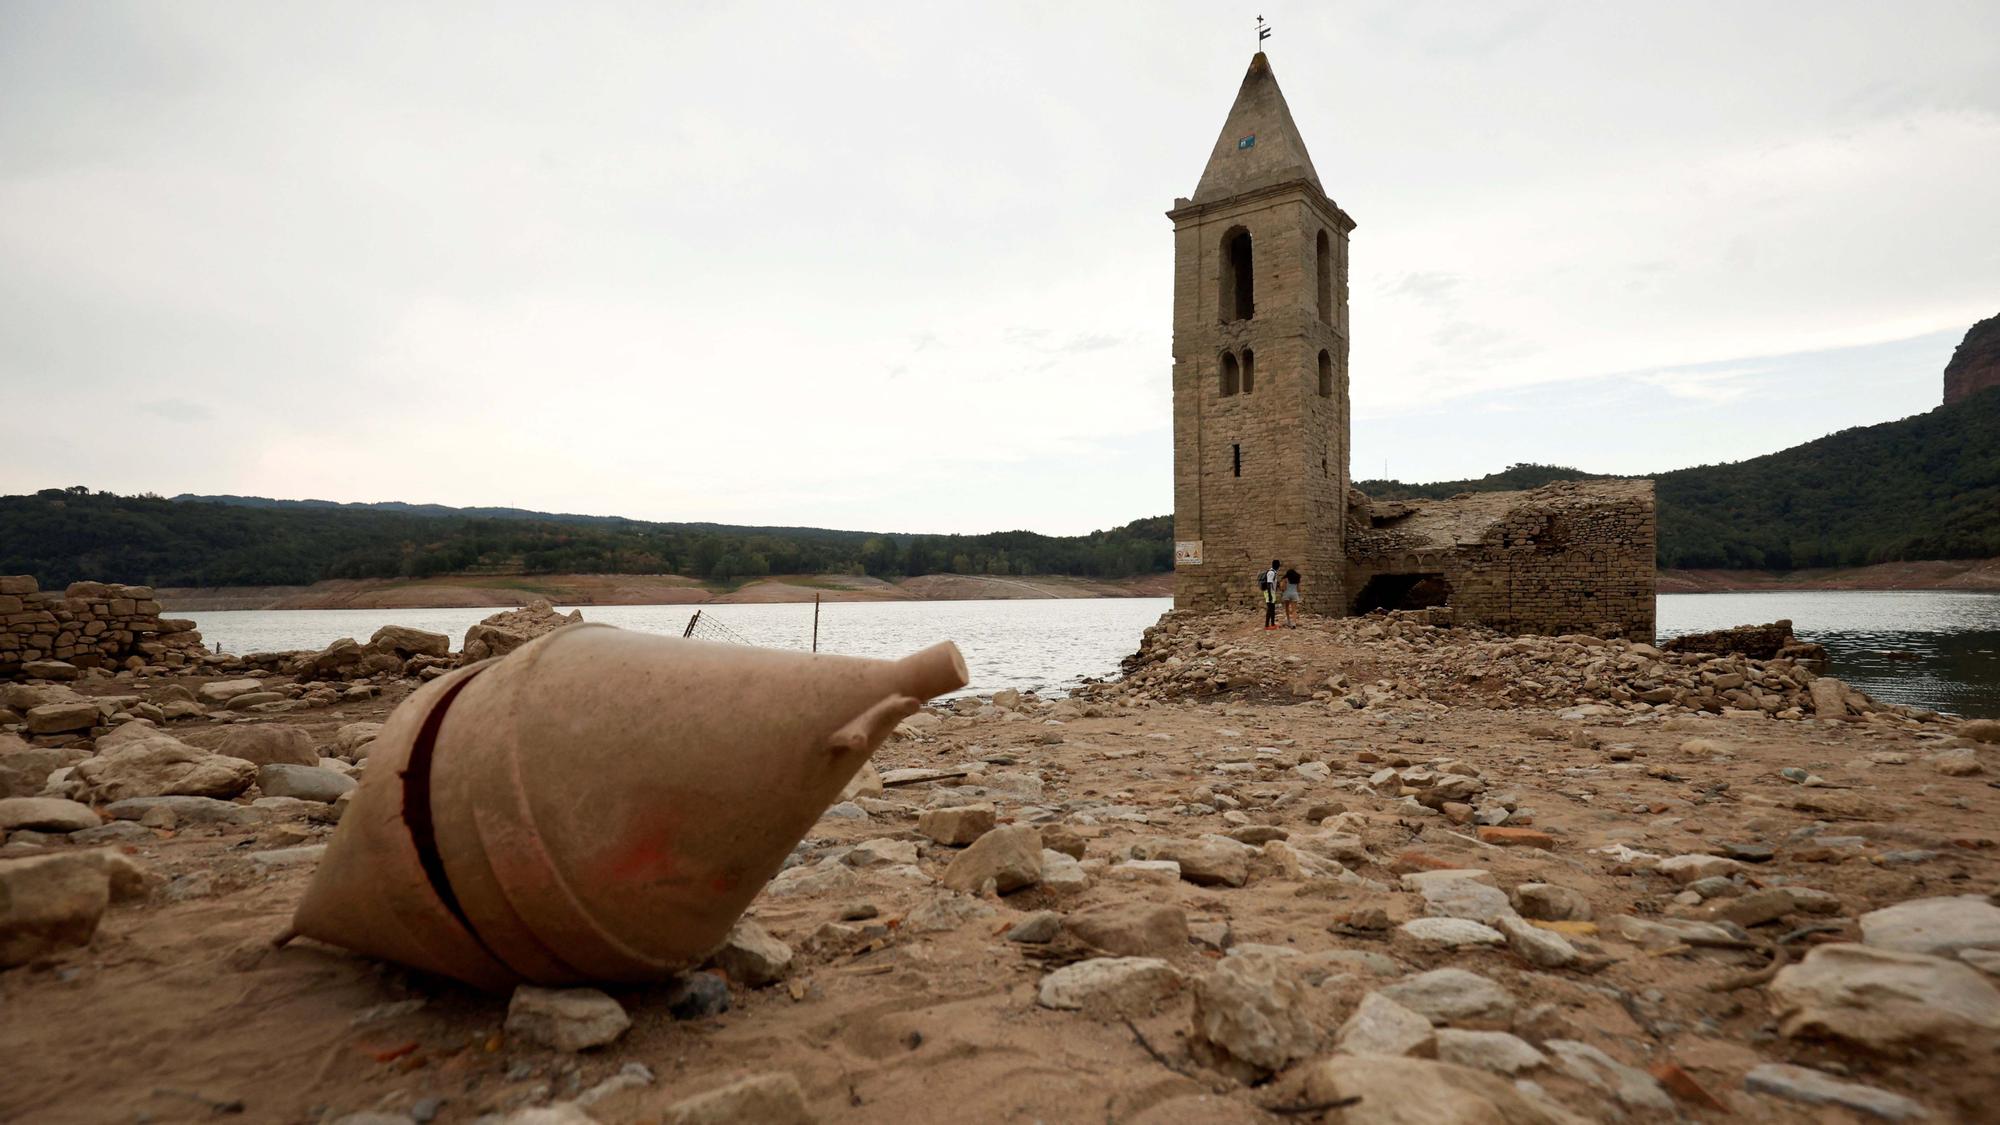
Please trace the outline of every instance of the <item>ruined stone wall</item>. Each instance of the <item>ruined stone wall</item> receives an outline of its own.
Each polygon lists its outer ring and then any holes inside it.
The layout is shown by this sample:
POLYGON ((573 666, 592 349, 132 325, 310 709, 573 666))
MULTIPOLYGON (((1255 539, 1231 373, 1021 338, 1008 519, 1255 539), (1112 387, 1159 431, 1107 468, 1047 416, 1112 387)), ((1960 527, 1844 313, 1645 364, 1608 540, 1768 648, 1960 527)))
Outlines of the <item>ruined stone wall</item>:
POLYGON ((1530 492, 1473 494, 1442 501, 1409 501, 1377 508, 1362 497, 1348 535, 1349 589, 1358 592, 1379 575, 1437 574, 1448 584, 1452 619, 1513 633, 1555 635, 1578 633, 1650 642, 1655 634, 1656 520, 1652 481, 1559 482, 1530 492))
POLYGON ((161 608, 151 588, 91 582, 73 583, 62 593, 40 591, 33 576, 0 576, 0 678, 35 676, 56 679, 73 677, 76 669, 119 665, 136 658, 145 663, 176 668, 199 656, 203 642, 192 621, 159 617, 161 608))

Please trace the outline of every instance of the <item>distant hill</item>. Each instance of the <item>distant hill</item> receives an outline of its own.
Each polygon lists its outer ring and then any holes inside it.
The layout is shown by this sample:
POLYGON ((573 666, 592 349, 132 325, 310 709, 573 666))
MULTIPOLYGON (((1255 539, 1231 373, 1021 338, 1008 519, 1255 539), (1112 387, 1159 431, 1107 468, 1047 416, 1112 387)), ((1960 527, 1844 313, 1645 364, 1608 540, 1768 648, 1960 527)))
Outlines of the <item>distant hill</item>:
MULTIPOLYGON (((1735 463, 1701 466, 1656 474, 1659 528, 1658 558, 1661 568, 1789 569, 1855 566, 1887 562, 2000 556, 2000 387, 1903 420, 1845 430, 1783 451, 1735 463)), ((1460 493, 1531 488, 1556 480, 1602 476, 1556 466, 1521 464, 1479 479, 1415 485, 1383 480, 1356 482, 1356 488, 1384 498, 1442 498, 1460 493)))
POLYGON ((1082 536, 1054 537, 1020 530, 967 536, 649 522, 610 517, 404 504, 344 504, 245 497, 123 497, 78 486, 0 498, 0 573, 32 573, 46 589, 85 579, 166 586, 288 586, 336 578, 425 578, 445 574, 676 574, 725 583, 772 574, 850 574, 892 579, 943 573, 1121 578, 1171 569, 1171 516, 1161 516, 1082 536))

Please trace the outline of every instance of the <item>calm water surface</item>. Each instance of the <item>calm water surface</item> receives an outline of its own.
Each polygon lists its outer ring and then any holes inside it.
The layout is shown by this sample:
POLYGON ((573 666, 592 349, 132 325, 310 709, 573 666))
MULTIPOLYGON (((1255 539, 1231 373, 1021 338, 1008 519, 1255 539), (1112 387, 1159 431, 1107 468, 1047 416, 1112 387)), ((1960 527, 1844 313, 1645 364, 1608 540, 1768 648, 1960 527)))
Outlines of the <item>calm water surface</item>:
MULTIPOLYGON (((1967 715, 2000 716, 2000 593, 1839 591, 1666 595, 1659 598, 1660 637, 1790 617, 1799 636, 1828 647, 1834 673, 1877 698, 1967 715)), ((940 602, 829 603, 820 610, 820 650, 858 656, 898 657, 940 640, 953 639, 965 653, 971 672, 971 691, 988 692, 1009 687, 1061 693, 1085 677, 1108 677, 1137 645, 1141 632, 1171 606, 1171 599, 1077 599, 940 602)), ((488 609, 223 611, 190 613, 207 640, 233 652, 320 648, 343 636, 364 640, 379 626, 392 623, 446 633, 457 643, 469 626, 496 610, 488 609)), ((811 645, 813 606, 795 604, 702 606, 703 619, 751 643, 804 650, 811 645)), ((697 606, 607 606, 583 608, 586 619, 679 636, 697 606)))

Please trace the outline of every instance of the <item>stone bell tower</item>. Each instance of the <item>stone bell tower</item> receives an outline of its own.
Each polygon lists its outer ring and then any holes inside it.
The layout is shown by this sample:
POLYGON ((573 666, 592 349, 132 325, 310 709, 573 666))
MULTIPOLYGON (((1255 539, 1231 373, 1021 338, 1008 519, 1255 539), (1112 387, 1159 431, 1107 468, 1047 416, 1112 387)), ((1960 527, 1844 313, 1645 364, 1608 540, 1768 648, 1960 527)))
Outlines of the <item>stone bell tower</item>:
POLYGON ((1349 474, 1348 347, 1348 236, 1356 223, 1325 195, 1265 54, 1255 54, 1192 198, 1177 199, 1171 212, 1175 242, 1173 377, 1175 469, 1176 609, 1252 608, 1259 600, 1255 579, 1274 557, 1301 571, 1305 610, 1338 616, 1347 612, 1343 532, 1349 474))

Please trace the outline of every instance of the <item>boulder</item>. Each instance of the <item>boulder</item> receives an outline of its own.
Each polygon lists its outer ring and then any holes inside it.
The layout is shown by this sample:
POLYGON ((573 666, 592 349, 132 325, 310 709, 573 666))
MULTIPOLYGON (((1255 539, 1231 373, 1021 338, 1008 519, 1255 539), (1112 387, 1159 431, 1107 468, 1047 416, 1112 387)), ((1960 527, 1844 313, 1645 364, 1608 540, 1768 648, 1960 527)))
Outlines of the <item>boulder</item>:
POLYGON ((1081 942, 1110 954, 1131 957, 1168 957, 1185 950, 1189 939, 1189 929, 1185 914, 1180 908, 1163 904, 1124 902, 1092 906, 1068 915, 1064 922, 1065 928, 1081 942))
POLYGON ((1504 1027, 1510 1022, 1515 1006, 1514 998, 1502 986, 1479 974, 1456 968, 1442 968, 1411 977, 1379 990, 1385 997, 1429 1019, 1436 1025, 1493 1023, 1504 1027))
POLYGON ((1509 899, 1517 913, 1526 918, 1546 921, 1589 920, 1593 915, 1592 906, 1582 894, 1570 888, 1544 883, 1532 883, 1517 885, 1509 894, 1509 899))
POLYGON ((342 725, 336 732, 334 738, 334 747, 340 756, 354 758, 365 756, 365 749, 378 735, 384 724, 373 722, 355 722, 342 725))
POLYGON ((1436 1030, 1436 1050, 1439 1061, 1469 1068, 1510 1075, 1545 1066, 1549 1060, 1536 1048, 1514 1035, 1505 1032, 1451 1029, 1436 1030))
POLYGON ((468 663, 504 655, 529 641, 560 628, 583 620, 580 609, 565 615, 556 611, 547 600, 538 600, 525 607, 494 614, 469 628, 464 640, 463 654, 468 663))
POLYGON ((92 802, 114 802, 133 797, 182 795, 221 798, 236 797, 251 785, 258 767, 249 762, 193 747, 157 731, 144 738, 126 743, 76 765, 73 773, 92 802))
POLYGON ((1496 946, 1506 943, 1504 935, 1492 927, 1468 919, 1433 917, 1422 917, 1402 923, 1398 928, 1398 934, 1416 943, 1454 949, 1463 947, 1496 946))
POLYGON ((1859 920, 1863 945, 1877 948, 1950 957, 1968 949, 2000 949, 2000 908, 1984 895, 1963 895, 1910 900, 1862 915, 1859 920))
POLYGON ((1481 923, 1491 923, 1500 917, 1514 915, 1514 910, 1506 893, 1494 887, 1467 879, 1427 880, 1419 884, 1419 892, 1424 901, 1426 915, 1435 918, 1464 919, 1481 923))
POLYGON ((941 880, 946 887, 963 892, 978 892, 990 878, 999 893, 1004 894, 1034 885, 1041 878, 1041 849, 1039 831, 1030 825, 1014 825, 995 829, 981 836, 970 846, 953 858, 941 880))
POLYGON ((72 748, 31 746, 11 734, 0 734, 0 797, 25 797, 39 794, 52 772, 91 757, 89 752, 72 748))
POLYGON ((46 703, 30 708, 25 715, 25 727, 32 734, 56 734, 88 730, 99 723, 100 713, 96 704, 87 701, 46 703))
POLYGON ((99 853, 71 852, 0 861, 0 969, 32 962, 64 948, 87 944, 111 898, 111 880, 99 853))
POLYGON ((1284 957, 1255 953, 1228 956, 1193 983, 1193 1040, 1212 1066, 1249 1083, 1314 1053, 1318 1037, 1303 1013, 1308 997, 1295 969, 1287 965, 1284 957))
POLYGON ((73 681, 81 676, 81 670, 76 666, 68 662, 56 660, 35 660, 22 663, 20 670, 21 674, 29 678, 36 678, 57 681, 73 681))
POLYGON ((443 658, 450 653, 450 641, 448 635, 397 625, 383 625, 372 635, 368 647, 379 651, 390 652, 404 658, 419 655, 443 658))
POLYGON ((1866 1049, 1889 1050, 1924 1044, 1959 1044, 2000 1031, 2000 992, 1977 970, 1946 958, 1838 942, 1814 948, 1803 960, 1780 971, 1768 986, 1782 1031, 1788 1037, 1837 1039, 1866 1049))
POLYGON ((767 932, 759 923, 743 917, 732 927, 723 944, 710 958, 712 963, 723 970, 732 980, 752 988, 761 987, 777 982, 789 974, 795 955, 790 947, 767 932))
POLYGON ((329 804, 357 786, 356 781, 334 770, 316 765, 299 765, 273 762, 256 769, 256 783, 266 797, 286 797, 329 804))
POLYGON ((1342 1125, 1586 1125, 1586 1121, 1553 1104, 1534 1099, 1501 1077, 1464 1067, 1417 1058, 1346 1055, 1314 1063, 1303 1071, 1303 1100, 1318 1104, 1360 1099, 1338 1112, 1342 1125))
POLYGON ((214 681, 200 686, 197 693, 198 701, 214 706, 224 706, 239 696, 263 690, 262 682, 253 678, 214 681))
POLYGON ((239 723, 196 736, 193 740, 216 753, 260 766, 271 764, 318 765, 320 758, 309 735, 297 727, 260 723, 239 723))
POLYGON ((0 799, 0 832, 22 829, 59 833, 67 833, 98 827, 103 821, 89 806, 73 801, 58 798, 21 797, 0 799))
POLYGON ((794 1076, 787 1072, 769 1072, 746 1077, 714 1090, 672 1103, 659 1116, 660 1125, 811 1125, 815 1119, 807 1107, 802 1089, 794 1076))
POLYGON ((1037 1001, 1041 1006, 1061 1010, 1081 1010, 1099 1016, 1140 1016, 1150 1014, 1160 1002, 1177 993, 1182 985, 1182 975, 1165 961, 1154 958, 1095 958, 1073 964, 1046 975, 1038 988, 1037 1001))
POLYGON ((609 1044, 623 1035, 631 1023, 623 1007, 603 992, 589 988, 556 989, 522 985, 516 988, 509 1004, 504 1026, 506 1033, 537 1045, 573 1052, 609 1044))
POLYGON ((989 803, 925 810, 918 817, 917 832, 938 843, 950 846, 968 845, 994 829, 996 822, 996 810, 989 803))
POLYGON ((1134 857, 1143 860, 1169 861, 1179 864, 1181 879, 1197 885, 1241 887, 1248 881, 1251 858, 1258 854, 1256 849, 1223 835, 1204 835, 1196 838, 1156 838, 1136 842, 1132 849, 1134 857))
POLYGON ((1573 945, 1560 934, 1534 925, 1518 917, 1509 915, 1495 920, 1494 925, 1505 938, 1510 949, 1528 963, 1541 968, 1562 968, 1575 964, 1581 957, 1573 945))
POLYGON ((1961 722, 1956 729, 1957 736, 1976 742, 1991 744, 2000 744, 2000 719, 1974 719, 1961 722))

